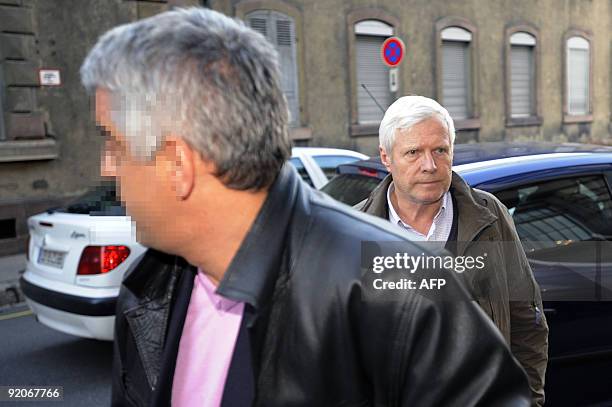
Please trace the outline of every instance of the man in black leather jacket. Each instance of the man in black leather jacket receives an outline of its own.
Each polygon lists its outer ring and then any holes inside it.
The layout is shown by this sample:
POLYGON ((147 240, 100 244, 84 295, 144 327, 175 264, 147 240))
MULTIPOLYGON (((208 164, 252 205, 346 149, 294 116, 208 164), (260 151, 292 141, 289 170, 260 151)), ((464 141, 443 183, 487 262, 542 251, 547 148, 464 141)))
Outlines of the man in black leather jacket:
MULTIPOLYGON (((193 305, 194 281, 204 275, 216 288, 215 294, 244 306, 236 333, 205 328, 200 335, 221 337, 233 344, 232 352, 211 356, 228 364, 222 373, 208 365, 194 366, 203 385, 220 381, 218 402, 198 405, 256 406, 472 406, 528 406, 530 401, 526 377, 490 321, 468 297, 450 271, 428 270, 428 277, 446 279, 446 287, 434 294, 405 289, 382 295, 369 287, 368 271, 362 272, 362 241, 399 241, 405 253, 417 255, 429 252, 397 234, 387 222, 357 212, 309 188, 286 161, 290 153, 286 104, 280 89, 276 54, 264 38, 238 23, 213 11, 193 9, 173 11, 111 30, 99 40, 80 69, 84 84, 96 97, 96 121, 107 133, 101 172, 117 180, 121 199, 138 228, 138 240, 152 249, 125 275, 118 300, 115 330, 112 405, 149 406, 186 405, 191 403, 174 397, 176 388, 186 384, 175 378, 180 354, 187 365, 198 352, 181 341, 188 327, 185 319, 198 311, 193 305)), ((198 385, 188 389, 196 400, 207 398, 198 385)))

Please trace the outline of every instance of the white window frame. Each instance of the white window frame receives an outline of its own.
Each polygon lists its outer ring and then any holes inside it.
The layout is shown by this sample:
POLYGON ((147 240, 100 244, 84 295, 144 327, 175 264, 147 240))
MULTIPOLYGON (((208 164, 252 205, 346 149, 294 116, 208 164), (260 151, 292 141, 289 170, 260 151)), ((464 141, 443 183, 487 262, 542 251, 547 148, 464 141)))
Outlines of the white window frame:
MULTIPOLYGON (((360 94, 365 91, 361 86, 359 79, 358 53, 359 41, 359 37, 387 38, 393 36, 395 31, 393 26, 385 22, 374 19, 367 19, 356 22, 353 26, 355 50, 355 60, 351 63, 355 63, 355 74, 357 85, 356 95, 357 121, 358 125, 371 125, 380 123, 380 120, 363 120, 360 114, 360 94)), ((390 89, 390 77, 391 73, 390 69, 384 66, 388 73, 387 82, 390 89)), ((385 102, 377 98, 375 102, 382 104, 382 108, 386 110, 385 102)), ((392 103, 393 93, 389 88, 389 103, 392 103)), ((378 56, 379 63, 385 65, 382 61, 382 57, 378 56)), ((371 97, 366 91, 366 97, 371 97)), ((382 120, 383 113, 382 111, 380 118, 382 120)), ((367 90, 372 93, 372 88, 367 90)), ((377 104, 372 101, 376 106, 378 110, 377 104)))
POLYGON ((468 30, 462 27, 450 26, 443 29, 442 30, 440 35, 442 40, 453 41, 472 42, 472 33, 468 30))
POLYGON ((520 45, 531 46, 535 47, 537 42, 536 37, 531 34, 526 32, 518 31, 520 32, 513 33, 510 37, 510 45, 520 45))
POLYGON ((537 116, 537 84, 536 51, 537 39, 533 34, 521 31, 512 34, 509 39, 510 47, 509 51, 510 53, 508 61, 509 87, 508 91, 510 92, 509 97, 510 104, 509 109, 509 113, 512 119, 520 119, 537 116), (525 47, 530 49, 530 65, 528 68, 530 72, 530 85, 529 89, 530 97, 529 113, 516 113, 513 111, 512 96, 513 88, 512 73, 513 55, 512 57, 514 47, 525 47))
POLYGON ((357 22, 354 27, 354 31, 356 35, 360 35, 379 36, 388 37, 393 36, 393 27, 388 24, 381 21, 377 20, 370 19, 357 22))
POLYGON ((441 100, 444 105, 445 98, 444 95, 445 89, 444 84, 445 67, 444 50, 445 44, 453 42, 465 45, 465 59, 464 74, 465 101, 465 117, 453 117, 454 120, 465 120, 473 117, 472 106, 472 72, 473 68, 472 53, 472 42, 473 36, 471 32, 465 28, 456 26, 448 26, 440 31, 441 45, 441 79, 442 83, 441 90, 441 100))
POLYGON ((565 46, 566 46, 566 58, 565 62, 566 66, 566 83, 565 83, 567 95, 566 102, 567 116, 582 116, 589 115, 591 111, 591 93, 592 91, 590 81, 591 83, 591 49, 589 40, 579 35, 573 35, 567 39, 565 46), (571 53, 571 49, 580 50, 587 50, 586 69, 586 107, 585 111, 571 111, 572 102, 571 82, 572 66, 570 63, 571 53))
MULTIPOLYGON (((284 19, 291 22, 291 32, 293 42, 291 47, 291 51, 293 63, 293 67, 290 67, 293 80, 295 97, 289 98, 284 91, 289 105, 290 117, 289 125, 292 127, 299 127, 301 122, 300 84, 299 82, 298 51, 296 19, 291 16, 278 10, 270 9, 260 9, 250 11, 244 15, 244 19, 250 27, 250 18, 264 18, 267 20, 266 27, 266 38, 279 52, 276 35, 276 27, 269 23, 274 20, 274 17, 284 19), (292 105, 292 99, 294 104, 292 105)), ((281 57, 279 61, 281 65, 281 76, 283 69, 283 61, 281 57)))

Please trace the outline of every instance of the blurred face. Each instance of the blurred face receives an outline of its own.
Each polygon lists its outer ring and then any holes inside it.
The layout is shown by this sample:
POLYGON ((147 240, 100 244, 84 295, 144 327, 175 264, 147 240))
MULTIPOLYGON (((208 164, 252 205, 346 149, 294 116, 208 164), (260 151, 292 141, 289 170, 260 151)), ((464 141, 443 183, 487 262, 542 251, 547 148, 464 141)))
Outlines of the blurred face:
POLYGON ((450 186, 451 181, 452 153, 452 148, 449 135, 445 125, 435 116, 424 120, 408 129, 401 129, 397 130, 392 152, 388 152, 381 147, 380 152, 382 162, 392 174, 398 199, 407 199, 416 204, 431 204, 439 201, 450 186))
POLYGON ((173 191, 168 175, 172 171, 168 166, 168 162, 162 158, 164 154, 156 154, 154 159, 147 161, 138 160, 132 156, 125 138, 114 125, 110 118, 110 93, 100 88, 96 93, 96 122, 105 134, 106 138, 101 159, 101 175, 107 177, 114 177, 117 184, 121 201, 125 204, 128 213, 136 224, 138 241, 146 246, 162 249, 166 248, 165 242, 171 241, 173 233, 171 229, 173 214, 173 205, 176 201, 176 195, 173 191))

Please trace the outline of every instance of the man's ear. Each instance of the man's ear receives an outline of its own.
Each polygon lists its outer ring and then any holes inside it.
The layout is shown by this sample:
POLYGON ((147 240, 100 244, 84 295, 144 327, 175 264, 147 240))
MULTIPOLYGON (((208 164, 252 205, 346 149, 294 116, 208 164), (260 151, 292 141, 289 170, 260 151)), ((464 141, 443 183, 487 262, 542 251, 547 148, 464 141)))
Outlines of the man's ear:
POLYGON ((170 135, 165 138, 160 153, 162 154, 157 154, 157 160, 162 159, 164 162, 162 167, 166 173, 165 175, 170 182, 172 190, 175 192, 178 200, 184 200, 188 198, 192 192, 196 183, 195 164, 194 160, 197 154, 188 143, 176 136, 170 135))
POLYGON ((387 153, 384 147, 380 146, 379 147, 379 152, 382 163, 383 163, 389 172, 391 172, 391 167, 390 169, 391 161, 391 155, 387 153))

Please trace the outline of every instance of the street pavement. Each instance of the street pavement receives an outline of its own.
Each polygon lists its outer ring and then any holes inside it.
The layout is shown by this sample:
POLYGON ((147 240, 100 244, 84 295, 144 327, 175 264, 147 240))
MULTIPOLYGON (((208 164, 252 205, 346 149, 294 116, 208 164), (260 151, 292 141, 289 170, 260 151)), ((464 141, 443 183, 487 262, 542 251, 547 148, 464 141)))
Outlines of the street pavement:
POLYGON ((34 316, 25 303, 18 285, 18 280, 26 266, 26 257, 24 253, 10 256, 0 257, 0 344, 0 386, 64 386, 64 399, 60 402, 40 401, 0 402, 1 407, 13 405, 21 407, 26 406, 58 405, 79 407, 86 406, 106 406, 110 405, 112 352, 112 343, 79 338, 53 330, 37 322, 34 316))
POLYGON ((87 406, 110 406, 112 353, 112 343, 79 338, 58 332, 39 324, 24 304, 15 307, 12 313, 0 314, 0 335, 2 346, 0 346, 0 386, 63 386, 64 400, 59 402, 40 401, 26 402, 22 401, 14 403, 0 402, 1 407, 13 405, 20 407, 31 406, 55 405, 80 407, 87 406))

